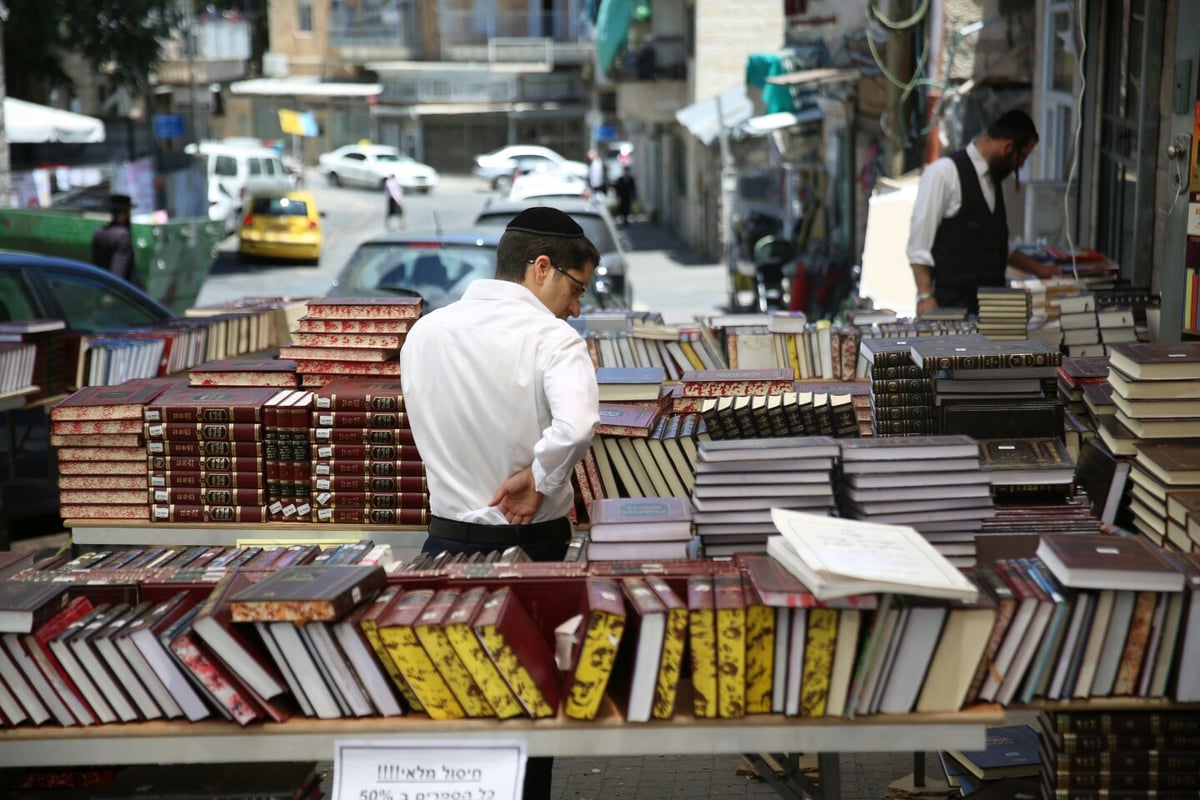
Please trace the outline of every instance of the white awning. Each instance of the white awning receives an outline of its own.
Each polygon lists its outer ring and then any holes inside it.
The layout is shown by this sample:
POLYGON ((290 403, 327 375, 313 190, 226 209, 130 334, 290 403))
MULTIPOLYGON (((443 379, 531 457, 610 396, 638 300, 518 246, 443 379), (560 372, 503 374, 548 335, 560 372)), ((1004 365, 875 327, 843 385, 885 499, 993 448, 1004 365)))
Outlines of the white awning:
POLYGON ((737 128, 750 119, 753 114, 753 105, 746 93, 744 87, 739 86, 724 92, 717 96, 695 103, 677 111, 675 115, 676 120, 708 147, 719 139, 721 124, 728 128, 737 128), (718 96, 720 100, 720 115, 718 115, 718 96))
POLYGON ((748 136, 763 135, 799 124, 820 121, 824 116, 822 111, 815 107, 798 112, 778 112, 751 118, 740 126, 741 133, 748 136))
POLYGON ((105 126, 101 119, 36 104, 14 98, 4 98, 5 130, 9 143, 45 143, 49 142, 86 143, 104 142, 105 136, 105 126))

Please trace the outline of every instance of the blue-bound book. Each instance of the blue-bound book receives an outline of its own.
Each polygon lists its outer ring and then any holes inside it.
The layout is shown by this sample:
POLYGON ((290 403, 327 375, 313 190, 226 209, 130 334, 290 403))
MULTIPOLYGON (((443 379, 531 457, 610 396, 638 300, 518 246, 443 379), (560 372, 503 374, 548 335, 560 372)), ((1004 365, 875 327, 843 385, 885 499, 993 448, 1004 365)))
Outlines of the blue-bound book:
POLYGON ((951 750, 947 752, 974 776, 984 781, 1002 778, 1040 775, 1041 765, 1038 734, 1030 725, 1023 725, 987 727, 986 749, 982 751, 966 752, 951 750))

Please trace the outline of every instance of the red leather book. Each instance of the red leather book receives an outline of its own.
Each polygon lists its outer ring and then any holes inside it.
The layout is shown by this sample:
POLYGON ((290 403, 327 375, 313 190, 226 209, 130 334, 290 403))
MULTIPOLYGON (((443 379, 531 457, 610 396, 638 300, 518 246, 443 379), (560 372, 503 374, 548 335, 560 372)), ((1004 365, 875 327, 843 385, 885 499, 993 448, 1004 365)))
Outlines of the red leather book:
POLYGON ((280 393, 280 389, 257 387, 218 387, 208 388, 180 387, 163 393, 145 406, 144 415, 146 422, 181 423, 219 423, 238 422, 253 423, 262 421, 262 409, 270 400, 280 393))
POLYGON ((310 564, 279 569, 235 593, 230 600, 230 613, 232 622, 289 621, 300 623, 311 621, 337 621, 353 608, 374 596, 385 584, 386 574, 382 567, 375 565, 326 565, 310 564))
POLYGON ((140 420, 130 419, 90 419, 70 421, 51 421, 50 426, 51 435, 62 436, 112 434, 121 434, 126 435, 142 433, 142 424, 140 420))
POLYGON ((99 490, 103 489, 124 490, 131 490, 144 489, 146 482, 146 473, 144 469, 136 473, 130 474, 97 474, 75 475, 60 475, 57 481, 59 488, 66 490, 86 489, 99 490))
POLYGON ((87 617, 93 609, 91 601, 85 597, 77 596, 63 609, 33 632, 21 636, 22 644, 76 719, 83 724, 90 724, 97 721, 114 721, 115 717, 105 720, 101 718, 88 702, 85 696, 49 646, 49 641, 58 636, 74 624, 87 617))
POLYGON ((154 504, 171 505, 207 505, 218 506, 222 505, 255 506, 267 504, 266 492, 260 489, 244 488, 182 487, 163 487, 149 490, 149 501, 154 504))
POLYGON ((253 456, 231 457, 222 455, 202 456, 180 456, 152 455, 147 458, 149 469, 167 471, 201 471, 206 473, 219 472, 243 472, 262 473, 267 459, 253 456))
POLYGON ((342 319, 306 316, 298 320, 297 331, 305 333, 373 334, 405 334, 409 329, 415 318, 391 319, 384 318, 372 319, 342 319))
POLYGON ((195 457, 216 456, 261 458, 264 454, 262 441, 204 441, 190 440, 186 441, 172 440, 164 441, 160 440, 147 442, 143 452, 151 455, 174 456, 191 456, 195 457))
POLYGON ((346 507, 344 508, 324 508, 314 510, 312 518, 314 522, 338 524, 376 524, 422 526, 428 525, 430 517, 429 512, 423 508, 381 509, 367 509, 359 507, 346 507))
POLYGON ((226 441, 260 441, 262 436, 262 425, 257 423, 146 423, 144 429, 146 437, 152 440, 226 441))
POLYGON ((167 646, 182 667, 188 671, 210 700, 243 727, 259 718, 260 714, 259 707, 247 694, 246 690, 219 659, 205 648, 199 638, 188 628, 169 638, 167 646))
POLYGON ((422 475, 382 476, 370 476, 323 476, 313 479, 312 486, 314 493, 323 491, 336 493, 375 492, 428 493, 427 479, 422 475))
POLYGON ((354 460, 317 458, 312 463, 312 477, 345 476, 419 476, 424 475, 423 461, 415 453, 415 447, 402 446, 397 448, 402 453, 402 457, 395 460, 354 460))
POLYGON ((413 460, 420 461, 420 456, 412 445, 403 442, 395 443, 375 443, 359 442, 349 443, 321 442, 314 445, 311 458, 318 461, 368 461, 397 461, 401 454, 413 454, 413 460))
POLYGON ((397 351, 402 345, 406 337, 406 333, 347 333, 298 331, 291 334, 292 344, 298 347, 315 348, 389 348, 397 351))
POLYGON ((147 450, 145 447, 75 447, 59 447, 58 452, 59 462, 135 461, 144 462, 147 450))
POLYGON ((775 369, 717 370, 690 370, 682 373, 683 397, 713 397, 780 393, 794 390, 794 379, 791 369, 775 369))
POLYGON ((423 509, 428 507, 428 493, 346 492, 331 492, 318 490, 313 496, 312 503, 317 508, 342 508, 405 509, 410 508, 423 509))
POLYGON ((286 692, 286 686, 259 642, 253 639, 249 633, 232 622, 231 598, 263 576, 252 573, 232 572, 223 577, 215 586, 192 620, 192 628, 212 651, 259 696, 269 699, 286 692))
POLYGON ((389 298, 326 297, 308 300, 306 318, 311 319, 393 320, 415 320, 420 316, 422 304, 420 298, 401 297, 389 298))
POLYGON ((308 440, 322 445, 345 446, 378 445, 404 446, 411 449, 414 457, 416 456, 411 429, 407 427, 391 428, 351 428, 324 427, 311 429, 308 440))
POLYGON ((400 365, 398 360, 379 362, 339 361, 325 361, 306 359, 296 361, 297 371, 301 373, 324 374, 330 374, 342 376, 356 376, 381 377, 400 376, 400 365))
POLYGON ((339 411, 318 409, 311 413, 311 427, 328 428, 375 428, 392 429, 408 427, 409 423, 406 412, 365 410, 361 411, 339 411))
POLYGON ((472 624, 484 648, 528 714, 535 718, 551 717, 556 715, 561 695, 558 670, 551 647, 525 609, 520 599, 510 587, 501 587, 489 594, 472 624))
POLYGON ((296 365, 294 361, 283 359, 266 359, 233 358, 207 361, 190 369, 188 373, 189 387, 262 387, 293 388, 297 386, 296 365))
POLYGON ((265 522, 269 519, 265 505, 212 505, 176 504, 162 505, 156 504, 151 507, 150 517, 154 522, 177 523, 240 522, 265 522))
POLYGON ((315 406, 318 410, 328 410, 340 412, 377 411, 400 412, 404 408, 402 388, 399 380, 379 380, 360 378, 337 378, 316 391, 315 406))
POLYGON ((294 346, 279 347, 279 354, 281 358, 293 359, 302 362, 312 360, 351 363, 378 363, 394 359, 398 354, 399 348, 379 347, 375 348, 361 347, 339 347, 330 345, 294 346))
POLYGON ((78 489, 76 490, 60 490, 59 495, 60 504, 69 506, 74 505, 108 503, 115 505, 136 505, 145 504, 147 499, 144 490, 90 489, 78 489))
POLYGON ((263 488, 263 477, 260 473, 248 472, 233 473, 229 472, 153 470, 148 473, 147 478, 149 487, 222 488, 239 488, 256 489, 263 488))
POLYGON ((126 419, 141 419, 145 405, 159 395, 168 387, 164 384, 151 384, 129 382, 116 386, 91 386, 82 388, 56 404, 49 411, 51 421, 72 421, 126 419))
POLYGON ((118 433, 104 434, 99 433, 95 434, 50 434, 49 443, 55 447, 144 447, 145 441, 144 436, 140 433, 118 433))

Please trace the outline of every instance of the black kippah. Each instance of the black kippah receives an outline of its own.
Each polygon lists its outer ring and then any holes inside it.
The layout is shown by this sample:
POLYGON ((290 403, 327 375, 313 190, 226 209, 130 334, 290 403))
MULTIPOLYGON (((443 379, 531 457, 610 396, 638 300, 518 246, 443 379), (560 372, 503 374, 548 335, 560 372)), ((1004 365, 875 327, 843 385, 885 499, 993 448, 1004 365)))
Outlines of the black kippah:
POLYGON ((555 208, 543 206, 537 206, 523 210, 506 225, 506 231, 518 231, 537 235, 567 238, 581 238, 586 235, 580 225, 567 214, 555 208))

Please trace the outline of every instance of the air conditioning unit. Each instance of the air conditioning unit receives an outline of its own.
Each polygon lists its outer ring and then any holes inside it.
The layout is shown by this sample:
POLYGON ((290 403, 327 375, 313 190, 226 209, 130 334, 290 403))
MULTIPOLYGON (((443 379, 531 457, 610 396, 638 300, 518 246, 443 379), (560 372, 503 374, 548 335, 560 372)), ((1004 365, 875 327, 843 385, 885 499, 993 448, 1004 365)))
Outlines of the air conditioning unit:
POLYGON ((263 57, 263 73, 265 77, 278 78, 286 78, 290 73, 290 65, 287 55, 278 53, 266 52, 263 57))

